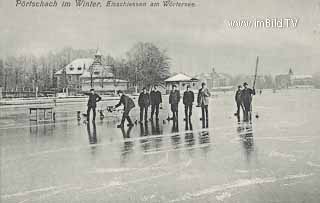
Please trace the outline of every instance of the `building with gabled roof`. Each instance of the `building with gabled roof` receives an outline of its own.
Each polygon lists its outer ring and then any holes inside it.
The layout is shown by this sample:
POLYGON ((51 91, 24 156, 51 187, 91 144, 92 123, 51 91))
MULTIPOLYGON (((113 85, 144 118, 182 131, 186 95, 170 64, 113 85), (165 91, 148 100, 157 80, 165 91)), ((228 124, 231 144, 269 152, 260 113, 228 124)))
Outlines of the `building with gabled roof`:
POLYGON ((230 76, 227 74, 221 73, 217 73, 214 68, 211 69, 213 70, 209 73, 204 73, 196 75, 196 78, 200 79, 198 80, 207 84, 208 89, 213 90, 223 89, 222 90, 228 89, 232 89, 232 86, 230 86, 231 76, 230 76))
POLYGON ((117 89, 126 90, 127 88, 128 82, 124 80, 120 80, 115 78, 111 66, 106 65, 102 64, 102 55, 98 49, 95 55, 94 54, 94 59, 90 58, 81 58, 73 60, 70 64, 66 65, 63 69, 59 70, 55 74, 57 78, 58 87, 62 80, 67 80, 66 85, 69 90, 72 94, 73 92, 77 93, 87 91, 92 88, 96 89, 100 92, 104 92, 113 91, 117 89))

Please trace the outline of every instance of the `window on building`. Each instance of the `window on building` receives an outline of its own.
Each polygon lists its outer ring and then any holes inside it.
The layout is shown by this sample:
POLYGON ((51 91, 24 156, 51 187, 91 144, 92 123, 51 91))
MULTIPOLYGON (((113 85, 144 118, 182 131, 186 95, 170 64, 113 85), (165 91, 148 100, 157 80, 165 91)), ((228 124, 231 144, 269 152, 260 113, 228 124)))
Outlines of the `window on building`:
POLYGON ((80 67, 76 68, 79 70, 82 70, 82 68, 80 67))
POLYGON ((70 67, 69 70, 72 71, 75 69, 72 67, 70 67))
POLYGON ((100 72, 96 71, 95 70, 94 75, 99 75, 100 72))

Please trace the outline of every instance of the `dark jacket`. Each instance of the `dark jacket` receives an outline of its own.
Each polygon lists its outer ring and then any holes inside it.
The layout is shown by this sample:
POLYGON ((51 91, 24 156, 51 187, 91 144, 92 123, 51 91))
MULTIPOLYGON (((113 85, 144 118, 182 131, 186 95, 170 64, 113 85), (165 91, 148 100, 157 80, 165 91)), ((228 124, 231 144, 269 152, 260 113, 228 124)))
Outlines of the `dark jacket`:
POLYGON ((237 90, 235 95, 235 99, 236 103, 241 103, 242 102, 241 95, 242 90, 237 90))
POLYGON ((162 99, 161 92, 157 90, 157 91, 152 90, 150 94, 150 99, 151 105, 160 105, 158 104, 162 103, 162 99))
POLYGON ((169 104, 178 104, 180 101, 180 92, 177 90, 173 91, 173 89, 170 93, 169 98, 169 104))
POLYGON ((247 89, 243 89, 241 92, 241 99, 243 104, 251 104, 252 100, 252 95, 255 95, 255 89, 251 90, 253 89, 248 88, 247 89))
POLYGON ((185 91, 183 97, 183 104, 186 105, 192 105, 194 101, 194 93, 191 91, 185 91))
POLYGON ((94 93, 95 94, 90 93, 86 93, 84 94, 89 96, 89 100, 88 101, 87 106, 92 107, 96 107, 96 103, 100 101, 102 99, 98 94, 94 93))
POLYGON ((142 94, 141 92, 138 99, 138 103, 140 107, 148 107, 150 104, 150 98, 149 93, 145 93, 145 95, 142 91, 142 94))
POLYGON ((208 89, 209 88, 201 89, 203 88, 199 89, 198 95, 197 99, 198 105, 203 106, 208 105, 209 103, 209 98, 211 95, 208 89))
POLYGON ((120 106, 121 105, 125 106, 124 107, 125 112, 126 111, 130 111, 131 109, 135 107, 134 101, 129 97, 128 96, 123 94, 120 99, 119 103, 116 105, 115 106, 116 108, 120 106))

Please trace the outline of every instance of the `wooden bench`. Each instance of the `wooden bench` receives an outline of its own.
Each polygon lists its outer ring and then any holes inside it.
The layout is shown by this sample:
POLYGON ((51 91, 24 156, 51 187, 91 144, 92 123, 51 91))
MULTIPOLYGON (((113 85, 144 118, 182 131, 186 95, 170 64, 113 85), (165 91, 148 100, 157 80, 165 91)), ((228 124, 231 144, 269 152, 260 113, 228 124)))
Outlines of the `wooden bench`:
POLYGON ((35 122, 42 121, 53 121, 55 120, 55 116, 53 111, 53 107, 30 107, 29 110, 29 117, 30 121, 37 121, 35 122), (45 115, 49 114, 49 117, 45 115), (42 117, 41 119, 41 115, 43 115, 42 117))

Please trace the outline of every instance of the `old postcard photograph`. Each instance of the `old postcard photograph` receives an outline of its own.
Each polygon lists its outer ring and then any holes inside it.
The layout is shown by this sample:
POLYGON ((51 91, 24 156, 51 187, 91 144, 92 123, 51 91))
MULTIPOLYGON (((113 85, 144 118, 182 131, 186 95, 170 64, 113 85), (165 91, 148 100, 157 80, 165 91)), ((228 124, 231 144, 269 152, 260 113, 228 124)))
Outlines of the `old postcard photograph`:
POLYGON ((316 203, 320 202, 320 10, 320 0, 132 0, 0 0, 0 180, 0 203, 198 203, 202 202, 253 203, 289 202, 294 203, 316 203))

